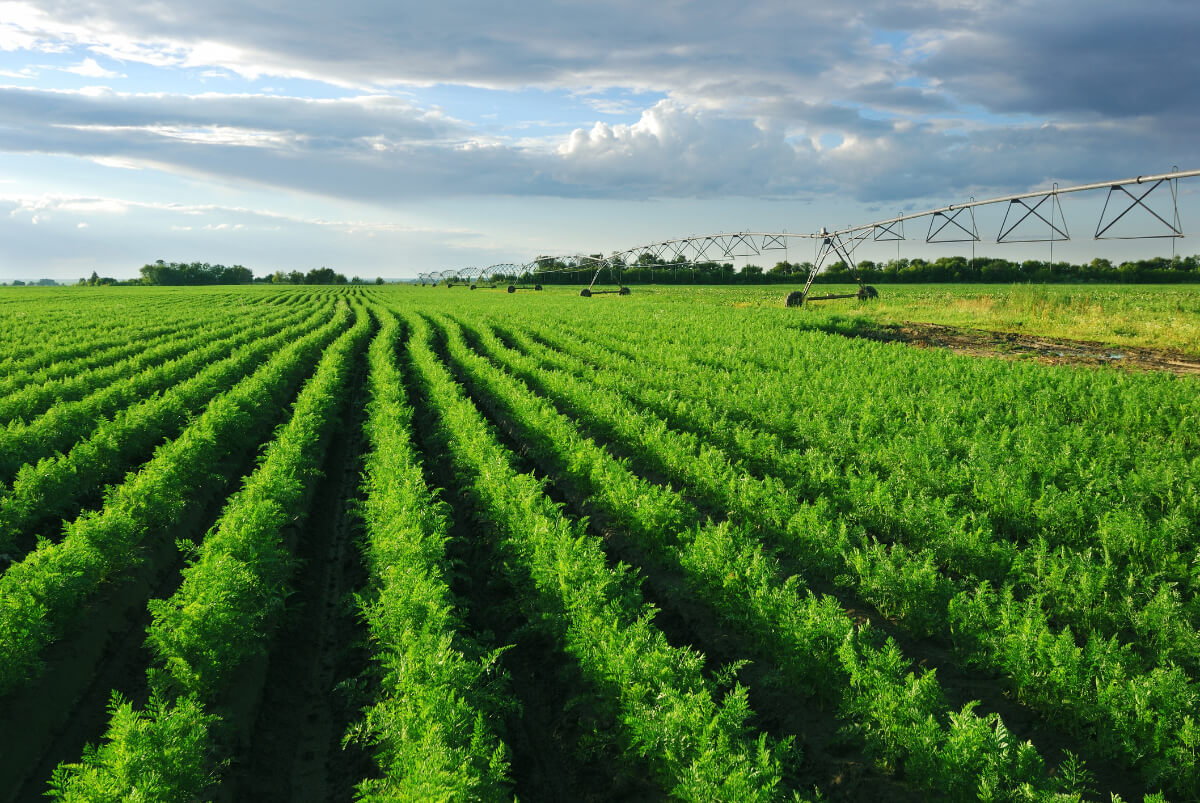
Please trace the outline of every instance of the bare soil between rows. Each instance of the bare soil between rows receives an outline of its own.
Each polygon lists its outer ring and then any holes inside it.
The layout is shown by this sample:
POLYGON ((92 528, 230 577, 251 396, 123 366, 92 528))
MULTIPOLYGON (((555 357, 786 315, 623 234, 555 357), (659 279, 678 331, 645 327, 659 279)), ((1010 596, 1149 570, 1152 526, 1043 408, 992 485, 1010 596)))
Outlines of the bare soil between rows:
POLYGON ((1180 375, 1200 375, 1200 360, 1179 351, 1117 345, 1094 341, 1054 338, 1010 332, 962 328, 936 324, 905 321, 900 324, 872 324, 843 335, 885 342, 900 342, 918 347, 943 348, 962 354, 1010 359, 1031 358, 1045 364, 1109 365, 1136 370, 1169 372, 1180 375))

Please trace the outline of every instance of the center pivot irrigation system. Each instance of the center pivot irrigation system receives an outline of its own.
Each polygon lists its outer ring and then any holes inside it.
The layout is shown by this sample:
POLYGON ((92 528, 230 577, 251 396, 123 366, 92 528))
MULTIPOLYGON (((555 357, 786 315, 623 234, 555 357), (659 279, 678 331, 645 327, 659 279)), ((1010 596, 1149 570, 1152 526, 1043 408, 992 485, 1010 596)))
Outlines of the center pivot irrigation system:
POLYGON ((1068 193, 1108 190, 1092 239, 1183 238, 1178 207, 1178 180, 1200 175, 1200 170, 1181 171, 1174 167, 1173 172, 1065 187, 1055 184, 1048 189, 944 206, 832 231, 823 228, 814 234, 757 232, 710 234, 665 240, 616 251, 605 257, 597 255, 540 256, 525 264, 508 263, 420 274, 417 281, 424 285, 505 287, 509 293, 527 289, 542 290, 535 280, 548 273, 593 271, 591 281, 579 294, 584 297, 605 294, 629 295, 630 290, 619 282, 625 268, 677 268, 757 256, 774 251, 786 252, 791 240, 816 241, 816 256, 802 289, 787 293, 787 306, 801 306, 807 301, 852 298, 876 298, 876 289, 863 283, 852 254, 865 242, 905 241, 904 223, 928 218, 925 243, 973 243, 981 241, 974 213, 977 207, 1003 204, 1007 206, 995 243, 1050 242, 1052 260, 1053 243, 1071 240, 1059 198, 1068 193), (841 260, 860 287, 855 293, 810 296, 813 281, 834 257, 841 260), (1125 234, 1118 224, 1137 218, 1150 229, 1125 234), (618 287, 598 289, 595 284, 605 270, 618 287), (1165 191, 1149 197, 1162 186, 1165 191))
POLYGON ((472 290, 479 288, 493 289, 504 286, 508 293, 531 289, 538 291, 542 290, 541 284, 529 284, 528 280, 532 278, 528 266, 509 263, 503 263, 484 267, 474 267, 419 274, 418 280, 422 286, 430 285, 435 286, 442 285, 446 287, 465 286, 472 290), (512 279, 515 283, 505 283, 505 279, 512 279))

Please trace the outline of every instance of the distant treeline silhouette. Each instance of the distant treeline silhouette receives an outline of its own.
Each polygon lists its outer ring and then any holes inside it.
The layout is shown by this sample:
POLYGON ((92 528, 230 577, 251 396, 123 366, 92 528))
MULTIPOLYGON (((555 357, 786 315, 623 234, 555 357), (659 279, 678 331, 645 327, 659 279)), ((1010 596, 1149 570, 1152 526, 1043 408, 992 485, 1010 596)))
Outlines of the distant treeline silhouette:
POLYGON ((197 262, 189 263, 169 263, 159 260, 151 264, 146 264, 140 269, 141 280, 130 280, 129 284, 164 285, 222 285, 259 283, 305 285, 342 285, 350 283, 359 284, 364 282, 357 277, 349 281, 345 275, 326 267, 310 269, 307 273, 295 270, 288 272, 278 271, 256 279, 250 269, 239 265, 229 266, 197 262))
POLYGON ((229 266, 197 262, 189 263, 169 263, 159 260, 141 267, 141 284, 158 285, 208 285, 249 284, 254 281, 253 271, 240 265, 229 266))
MULTIPOLYGON (((1160 257, 1114 264, 1107 259, 1097 258, 1086 264, 1032 260, 1017 262, 991 257, 948 256, 929 261, 920 258, 890 260, 884 263, 864 260, 857 265, 858 273, 865 283, 1001 283, 1022 282, 1047 283, 1200 283, 1200 254, 1173 259, 1160 257)), ((809 262, 779 262, 769 269, 750 264, 737 271, 731 263, 716 263, 649 265, 644 263, 653 261, 648 255, 638 262, 618 269, 603 269, 600 281, 625 283, 690 284, 792 284, 806 278, 813 265, 809 262)), ((591 281, 596 269, 572 269, 568 262, 545 262, 534 274, 525 276, 542 284, 585 284, 591 281)), ((848 283, 853 281, 845 263, 839 261, 828 266, 815 280, 820 283, 848 283)), ((502 276, 503 281, 514 281, 523 277, 502 276)))
MULTIPOLYGON (((294 270, 289 272, 279 271, 256 278, 250 269, 240 265, 229 266, 199 262, 178 263, 159 260, 140 267, 140 277, 122 280, 99 276, 94 270, 90 277, 79 279, 78 286, 107 286, 111 285, 128 286, 180 286, 258 284, 321 285, 368 284, 367 280, 355 276, 348 280, 345 275, 326 267, 310 269, 307 273, 294 270)), ((383 278, 376 278, 373 284, 384 284, 383 278)))

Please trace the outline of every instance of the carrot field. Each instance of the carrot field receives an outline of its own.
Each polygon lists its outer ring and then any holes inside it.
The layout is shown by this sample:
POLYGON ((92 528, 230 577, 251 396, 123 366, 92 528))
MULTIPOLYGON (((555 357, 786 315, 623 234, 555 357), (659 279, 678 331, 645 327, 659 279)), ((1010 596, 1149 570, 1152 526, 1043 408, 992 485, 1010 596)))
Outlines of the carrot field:
POLYGON ((8 800, 737 800, 1200 800, 1200 377, 1186 368, 1200 353, 1200 292, 1195 288, 883 288, 881 301, 787 308, 777 288, 634 288, 630 296, 415 286, 5 289, 0 300, 0 781, 8 800), (904 333, 926 324, 977 332, 944 348, 904 333), (1041 350, 981 347, 980 331, 1032 334, 1041 350))

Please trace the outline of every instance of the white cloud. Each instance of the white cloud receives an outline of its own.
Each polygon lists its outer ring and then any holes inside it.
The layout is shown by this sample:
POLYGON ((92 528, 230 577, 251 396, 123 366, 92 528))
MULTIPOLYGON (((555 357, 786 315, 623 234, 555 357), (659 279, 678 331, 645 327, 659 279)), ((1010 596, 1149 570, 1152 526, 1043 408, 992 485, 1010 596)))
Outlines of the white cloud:
POLYGON ((97 155, 89 155, 89 158, 97 164, 108 167, 125 170, 139 170, 143 169, 143 165, 134 159, 120 157, 97 155))
POLYGON ((128 202, 111 198, 85 198, 57 197, 52 200, 46 199, 46 206, 52 205, 57 209, 64 211, 92 214, 119 215, 126 214, 131 206, 128 202))
POLYGON ((63 71, 91 78, 106 78, 125 77, 124 75, 101 67, 95 59, 88 57, 78 64, 70 67, 63 68, 63 71))
POLYGON ((60 128, 71 129, 86 133, 125 135, 145 134, 168 139, 201 144, 252 147, 279 147, 294 143, 297 137, 276 132, 239 128, 233 128, 217 125, 194 126, 160 125, 127 126, 115 125, 86 125, 60 124, 60 128))
POLYGON ((617 99, 583 96, 582 100, 588 107, 601 114, 617 116, 625 116, 642 111, 642 106, 629 99, 617 99))
POLYGON ((575 129, 557 149, 561 161, 555 173, 566 181, 579 184, 597 184, 641 195, 704 196, 716 192, 739 194, 767 194, 796 191, 802 184, 803 176, 814 172, 800 160, 802 151, 785 141, 782 130, 763 129, 748 120, 732 119, 702 111, 688 109, 672 101, 662 101, 644 112, 636 124, 611 126, 598 121, 590 130, 575 129))
MULTIPOLYGON (((126 0, 0 0, 0 47, 11 49, 77 48, 123 61, 256 77, 307 78, 347 87, 427 86, 438 83, 513 88, 536 86, 591 93, 608 87, 665 92, 684 104, 731 110, 741 104, 856 101, 887 110, 950 109, 957 97, 1016 111, 1145 108, 1167 99, 1181 107, 1196 106, 1195 49, 1187 46, 1200 9, 1177 0, 1146 0, 1135 5, 1066 0, 1045 8, 1008 0, 849 0, 834 7, 770 0, 731 5, 717 0, 661 3, 620 0, 565 5, 555 0, 530 0, 498 11, 468 0, 405 6, 402 13, 385 0, 353 0, 335 9, 319 0, 297 0, 286 5, 214 0, 201 5, 148 4, 126 0)), ((600 114, 630 111, 620 101, 591 99, 600 114)))

